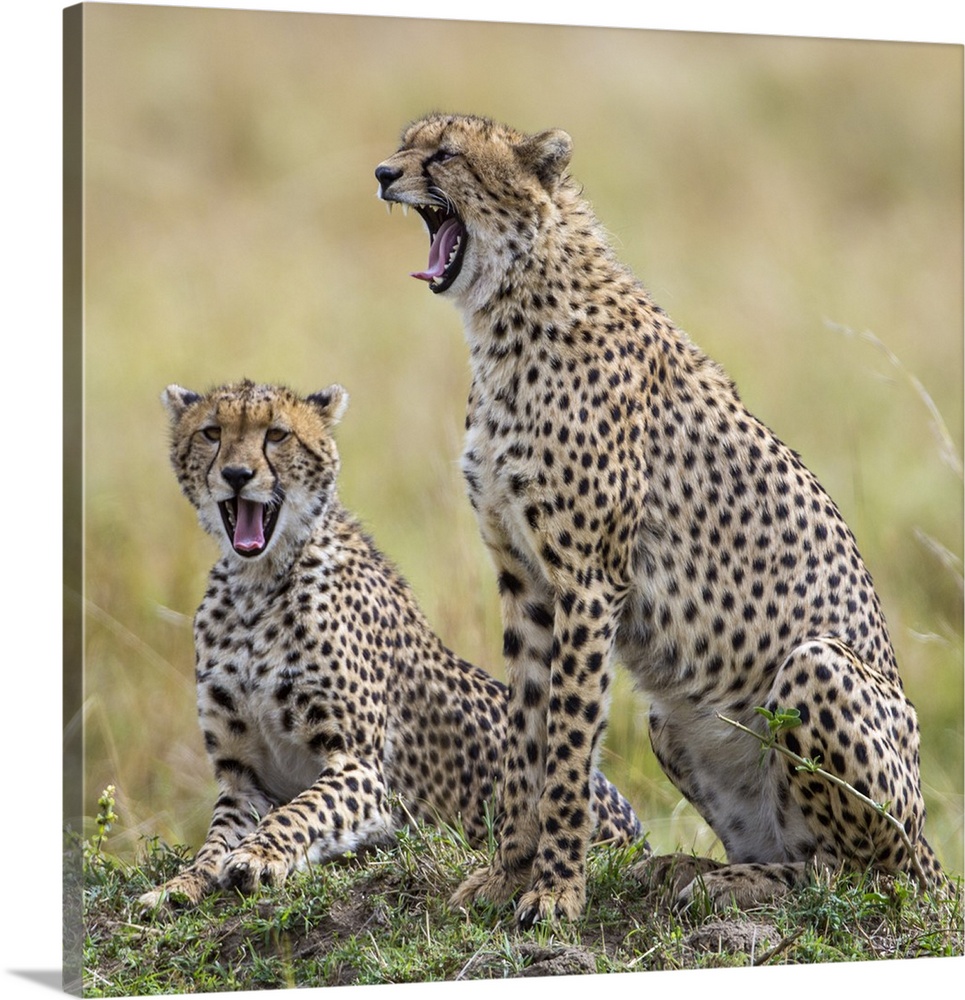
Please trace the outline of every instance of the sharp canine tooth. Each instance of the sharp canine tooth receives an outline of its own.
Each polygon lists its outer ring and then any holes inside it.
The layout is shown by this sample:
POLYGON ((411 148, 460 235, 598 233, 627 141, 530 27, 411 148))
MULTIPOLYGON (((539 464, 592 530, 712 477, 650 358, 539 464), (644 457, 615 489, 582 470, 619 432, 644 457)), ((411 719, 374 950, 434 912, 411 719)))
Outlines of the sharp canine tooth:
POLYGON ((409 207, 407 203, 402 203, 402 211, 404 216, 407 216, 409 207))

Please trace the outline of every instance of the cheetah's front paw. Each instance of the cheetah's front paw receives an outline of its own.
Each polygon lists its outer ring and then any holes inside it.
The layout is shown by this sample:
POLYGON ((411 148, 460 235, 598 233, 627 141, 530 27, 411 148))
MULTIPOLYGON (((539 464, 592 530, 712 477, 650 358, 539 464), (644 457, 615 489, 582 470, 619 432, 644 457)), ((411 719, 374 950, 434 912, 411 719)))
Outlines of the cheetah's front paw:
POLYGON ((563 885, 546 888, 533 888, 524 893, 520 899, 516 911, 516 919, 520 927, 528 928, 539 922, 556 922, 562 920, 575 920, 582 912, 586 899, 585 882, 581 877, 563 885))
POLYGON ((141 895, 136 903, 142 914, 153 913, 160 916, 179 906, 188 905, 196 905, 213 887, 213 879, 206 871, 189 870, 183 872, 157 888, 141 895))
POLYGON ((255 892, 260 886, 280 885, 288 876, 291 866, 288 861, 258 845, 241 846, 227 856, 223 865, 220 880, 221 886, 225 888, 236 888, 245 893, 255 892))
POLYGON ((450 906, 466 910, 476 899, 485 899, 495 904, 500 905, 510 900, 528 879, 529 866, 510 869, 496 861, 489 866, 478 870, 470 875, 457 889, 450 899, 450 906))

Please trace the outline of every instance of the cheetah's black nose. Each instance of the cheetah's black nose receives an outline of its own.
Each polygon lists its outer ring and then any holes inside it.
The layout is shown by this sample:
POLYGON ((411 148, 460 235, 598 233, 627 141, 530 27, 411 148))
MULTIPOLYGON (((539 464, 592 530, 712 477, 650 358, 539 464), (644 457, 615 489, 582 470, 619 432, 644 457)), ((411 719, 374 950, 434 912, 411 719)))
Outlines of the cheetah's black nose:
POLYGON ((402 175, 403 171, 399 168, 391 167, 385 164, 380 164, 375 171, 375 175, 380 185, 383 193, 402 175))
POLYGON ((236 493, 239 493, 246 483, 253 478, 254 472, 250 469, 246 467, 225 467, 221 474, 224 480, 234 489, 236 493))

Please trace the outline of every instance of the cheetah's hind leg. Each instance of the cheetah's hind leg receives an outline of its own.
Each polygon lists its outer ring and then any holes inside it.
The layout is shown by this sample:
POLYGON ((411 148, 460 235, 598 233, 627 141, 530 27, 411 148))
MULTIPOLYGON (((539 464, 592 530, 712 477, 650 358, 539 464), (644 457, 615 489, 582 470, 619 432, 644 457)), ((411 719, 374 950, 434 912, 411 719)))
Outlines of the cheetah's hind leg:
POLYGON ((708 858, 679 852, 669 854, 652 856, 634 864, 629 870, 630 876, 640 882, 647 892, 668 891, 675 896, 687 885, 710 872, 722 867, 724 863, 708 858))
POLYGON ((872 869, 884 872, 923 872, 927 881, 940 880, 940 868, 923 836, 925 810, 919 775, 919 729, 915 710, 903 692, 896 673, 887 674, 864 663, 848 645, 833 637, 821 637, 804 643, 793 649, 778 671, 765 708, 772 712, 796 708, 801 724, 779 732, 778 739, 786 749, 839 779, 844 785, 833 783, 820 773, 812 773, 784 755, 770 754, 767 763, 775 780, 783 780, 812 839, 812 855, 820 866, 858 871, 872 869), (863 802, 854 791, 876 803, 876 809, 863 802))
POLYGON ((631 867, 630 875, 641 883, 648 893, 656 893, 658 904, 679 911, 704 902, 711 908, 734 906, 744 909, 780 898, 807 879, 807 870, 804 862, 782 863, 752 863, 730 864, 703 857, 681 853, 675 853, 647 859, 631 867))
POLYGON ((763 707, 773 714, 795 710, 800 723, 777 731, 777 744, 798 757, 792 760, 775 749, 765 755, 762 776, 774 805, 775 828, 784 840, 762 853, 759 845, 719 830, 728 847, 728 864, 677 856, 649 860, 636 867, 635 875, 652 888, 665 884, 680 908, 704 897, 712 905, 732 903, 745 907, 784 895, 808 879, 815 869, 922 873, 926 881, 941 883, 940 867, 922 834, 925 816, 918 767, 919 738, 916 714, 887 663, 876 669, 863 662, 848 645, 833 637, 818 637, 797 645, 780 665, 763 707), (800 764, 801 758, 814 764, 820 772, 800 764))

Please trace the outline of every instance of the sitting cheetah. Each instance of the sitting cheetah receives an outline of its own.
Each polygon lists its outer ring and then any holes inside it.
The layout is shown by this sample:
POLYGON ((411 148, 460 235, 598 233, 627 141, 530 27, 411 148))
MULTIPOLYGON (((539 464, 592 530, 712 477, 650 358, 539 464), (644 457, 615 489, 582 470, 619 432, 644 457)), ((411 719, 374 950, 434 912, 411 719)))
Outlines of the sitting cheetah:
POLYGON ((572 138, 558 128, 529 136, 482 117, 431 115, 405 128, 399 149, 375 169, 381 199, 415 207, 430 233, 429 265, 413 275, 462 311, 472 374, 462 464, 470 500, 498 574, 512 725, 502 787, 499 853, 492 865, 468 878, 453 898, 462 905, 479 896, 502 902, 523 888, 516 910, 519 923, 579 915, 585 902, 585 851, 591 826, 590 777, 607 714, 612 657, 621 660, 650 700, 650 741, 664 771, 720 837, 729 864, 652 859, 644 872, 674 872, 684 901, 699 878, 711 898, 748 904, 804 879, 808 864, 891 871, 911 868, 909 853, 883 817, 814 775, 801 776, 785 758, 769 753, 762 764, 759 742, 717 718, 718 714, 763 731, 757 708, 799 710, 801 725, 780 737, 786 747, 817 761, 890 810, 904 826, 927 876, 939 879, 939 865, 924 838, 916 714, 903 692, 888 632, 870 575, 839 512, 800 458, 745 409, 731 380, 659 308, 631 272, 617 261, 577 182, 568 174, 572 138))
MULTIPOLYGON (((486 809, 498 784, 505 745, 507 690, 496 679, 452 654, 431 630, 410 589, 336 498, 338 455, 331 433, 348 401, 339 385, 302 399, 286 388, 242 382, 199 395, 172 384, 162 395, 172 426, 171 460, 183 491, 223 550, 194 621, 199 719, 220 790, 206 840, 192 863, 165 885, 140 897, 142 907, 155 907, 168 898, 193 903, 220 885, 252 891, 261 883, 280 883, 293 868, 388 839, 406 814, 431 822, 461 823, 469 842, 481 843, 486 837, 486 809)), ((598 771, 592 776, 597 840, 625 844, 642 836, 638 819, 620 793, 598 771)))

